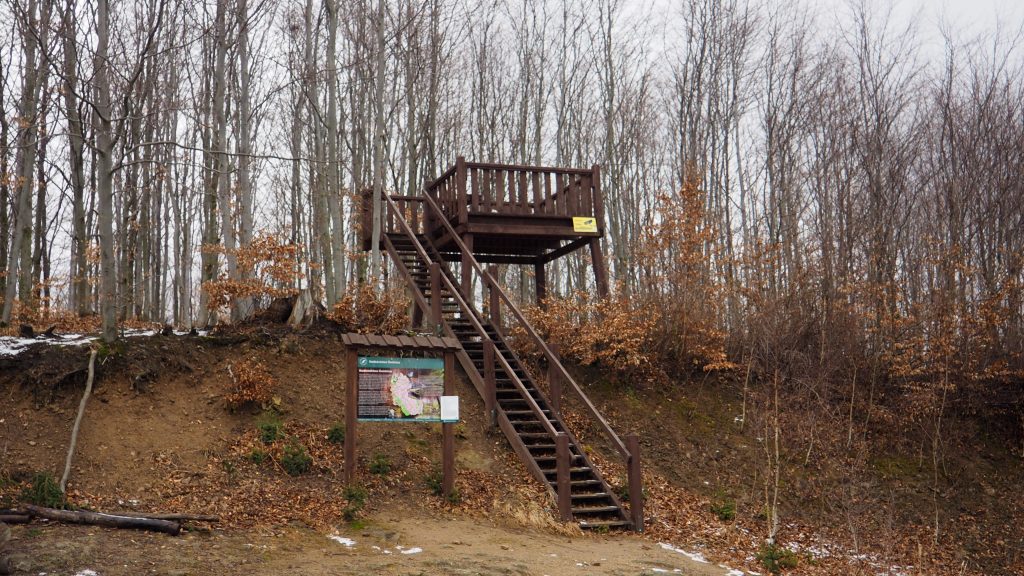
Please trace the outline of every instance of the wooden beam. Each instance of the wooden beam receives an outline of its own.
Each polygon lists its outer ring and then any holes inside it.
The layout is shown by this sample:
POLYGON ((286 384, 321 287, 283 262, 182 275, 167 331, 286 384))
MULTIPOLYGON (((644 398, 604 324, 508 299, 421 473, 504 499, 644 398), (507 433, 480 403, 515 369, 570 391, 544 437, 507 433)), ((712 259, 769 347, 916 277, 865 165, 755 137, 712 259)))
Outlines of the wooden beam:
POLYGON ((544 264, 541 260, 534 264, 535 274, 536 304, 542 309, 546 309, 547 287, 547 282, 544 264))
POLYGON ((491 324, 497 332, 501 333, 501 302, 499 294, 494 285, 497 281, 497 266, 489 266, 487 272, 489 279, 488 293, 489 299, 489 307, 491 324))
POLYGON ((637 532, 643 532, 644 522, 643 511, 644 505, 639 442, 637 434, 631 434, 626 437, 626 445, 629 453, 628 468, 628 477, 630 501, 630 506, 633 528, 637 532))
POLYGON ((441 275, 440 264, 437 262, 431 262, 429 272, 430 276, 431 296, 430 300, 431 310, 431 327, 436 336, 443 336, 443 321, 441 309, 441 275))
POLYGON ((568 243, 558 248, 540 256, 539 258, 543 263, 547 263, 570 253, 589 244, 591 240, 588 238, 579 238, 568 243))
POLYGON ((495 346, 494 341, 488 338, 484 343, 484 354, 485 392, 484 397, 485 405, 489 426, 493 429, 496 423, 496 388, 495 359, 495 346))
POLYGON ((556 446, 556 494, 560 519, 565 522, 572 521, 570 474, 571 460, 571 453, 569 449, 569 439, 565 432, 559 432, 555 438, 556 446))
POLYGON ((350 485, 354 481, 356 456, 356 437, 358 390, 358 354, 356 348, 347 348, 346 353, 346 404, 345 417, 346 425, 344 445, 344 477, 345 483, 350 485))
MULTIPOLYGON (((455 480, 455 462, 454 423, 442 423, 442 492, 446 497, 450 497, 454 494, 455 480)), ((446 351, 444 355, 444 395, 449 396, 453 394, 453 385, 455 366, 452 352, 446 351)))
POLYGON ((599 297, 605 300, 609 295, 609 284, 604 257, 599 238, 593 238, 590 242, 591 252, 596 284, 599 297))
MULTIPOLYGON (((549 391, 551 401, 551 405, 554 412, 560 415, 561 411, 562 388, 561 379, 559 372, 555 367, 553 362, 549 362, 547 372, 549 391)), ((557 359, 560 353, 560 348, 558 344, 554 342, 549 342, 547 345, 557 359)))

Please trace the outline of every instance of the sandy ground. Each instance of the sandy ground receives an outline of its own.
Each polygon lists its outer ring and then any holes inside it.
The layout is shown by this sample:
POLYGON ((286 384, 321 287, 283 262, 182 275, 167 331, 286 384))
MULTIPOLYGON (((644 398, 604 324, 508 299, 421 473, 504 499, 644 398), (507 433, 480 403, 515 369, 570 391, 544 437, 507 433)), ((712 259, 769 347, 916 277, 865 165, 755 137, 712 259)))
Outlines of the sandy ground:
POLYGON ((625 575, 669 573, 696 576, 726 575, 730 571, 712 564, 701 563, 629 534, 571 537, 500 526, 487 521, 449 520, 417 516, 400 518, 375 516, 359 529, 345 528, 334 534, 352 543, 348 544, 302 527, 286 527, 272 530, 191 532, 178 536, 80 526, 35 524, 14 527, 10 550, 17 573, 40 575, 114 576, 119 575, 156 574, 173 576, 196 575, 286 575, 395 574, 406 575, 533 575, 594 574, 625 575))

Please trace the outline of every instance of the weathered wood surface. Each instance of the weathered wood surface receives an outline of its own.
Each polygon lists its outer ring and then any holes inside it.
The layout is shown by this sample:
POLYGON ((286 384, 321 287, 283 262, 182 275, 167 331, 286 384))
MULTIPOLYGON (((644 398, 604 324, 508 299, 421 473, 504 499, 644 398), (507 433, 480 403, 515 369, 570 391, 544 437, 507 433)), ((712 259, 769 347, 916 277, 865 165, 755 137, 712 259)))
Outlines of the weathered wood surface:
POLYGON ((180 522, 169 520, 145 518, 85 511, 60 510, 32 505, 26 505, 24 510, 32 516, 60 522, 93 525, 115 528, 138 529, 166 533, 172 535, 179 535, 181 527, 180 522))

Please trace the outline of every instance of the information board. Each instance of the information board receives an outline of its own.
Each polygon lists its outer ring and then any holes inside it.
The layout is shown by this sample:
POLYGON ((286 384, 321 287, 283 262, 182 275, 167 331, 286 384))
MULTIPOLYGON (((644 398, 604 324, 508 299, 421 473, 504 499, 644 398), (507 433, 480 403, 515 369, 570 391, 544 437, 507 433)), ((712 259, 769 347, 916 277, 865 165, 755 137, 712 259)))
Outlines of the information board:
POLYGON ((444 360, 439 358, 410 358, 358 356, 358 405, 357 418, 362 421, 401 421, 442 422, 441 398, 444 391, 444 360))

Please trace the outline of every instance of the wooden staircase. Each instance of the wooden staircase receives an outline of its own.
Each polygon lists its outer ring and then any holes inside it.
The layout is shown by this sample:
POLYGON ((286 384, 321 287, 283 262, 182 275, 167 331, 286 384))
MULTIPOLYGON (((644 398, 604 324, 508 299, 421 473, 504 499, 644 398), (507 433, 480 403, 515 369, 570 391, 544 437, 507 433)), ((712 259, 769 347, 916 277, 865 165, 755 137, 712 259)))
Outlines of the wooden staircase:
MULTIPOLYGON (((628 528, 642 530, 641 514, 635 509, 630 515, 593 463, 523 364, 508 345, 499 325, 478 312, 428 236, 412 229, 393 200, 387 197, 389 226, 382 242, 399 272, 410 284, 415 302, 424 313, 430 311, 441 316, 440 329, 447 335, 457 338, 463 347, 457 358, 489 408, 493 404, 492 418, 531 473, 549 488, 564 520, 570 518, 586 529, 628 528), (559 466, 563 468, 561 492, 559 485, 559 466), (563 461, 558 458, 561 441, 563 461)), ((631 438, 631 450, 614 434, 590 402, 583 397, 585 406, 611 436, 613 443, 624 455, 632 483, 631 495, 640 495, 639 462, 635 437, 631 438)), ((469 263, 482 272, 470 253, 459 254, 464 267, 469 263)), ((495 306, 496 296, 492 293, 491 308, 495 306)), ((583 392, 572 382, 578 395, 583 392)), ((518 319, 525 321, 515 309, 518 319)))

